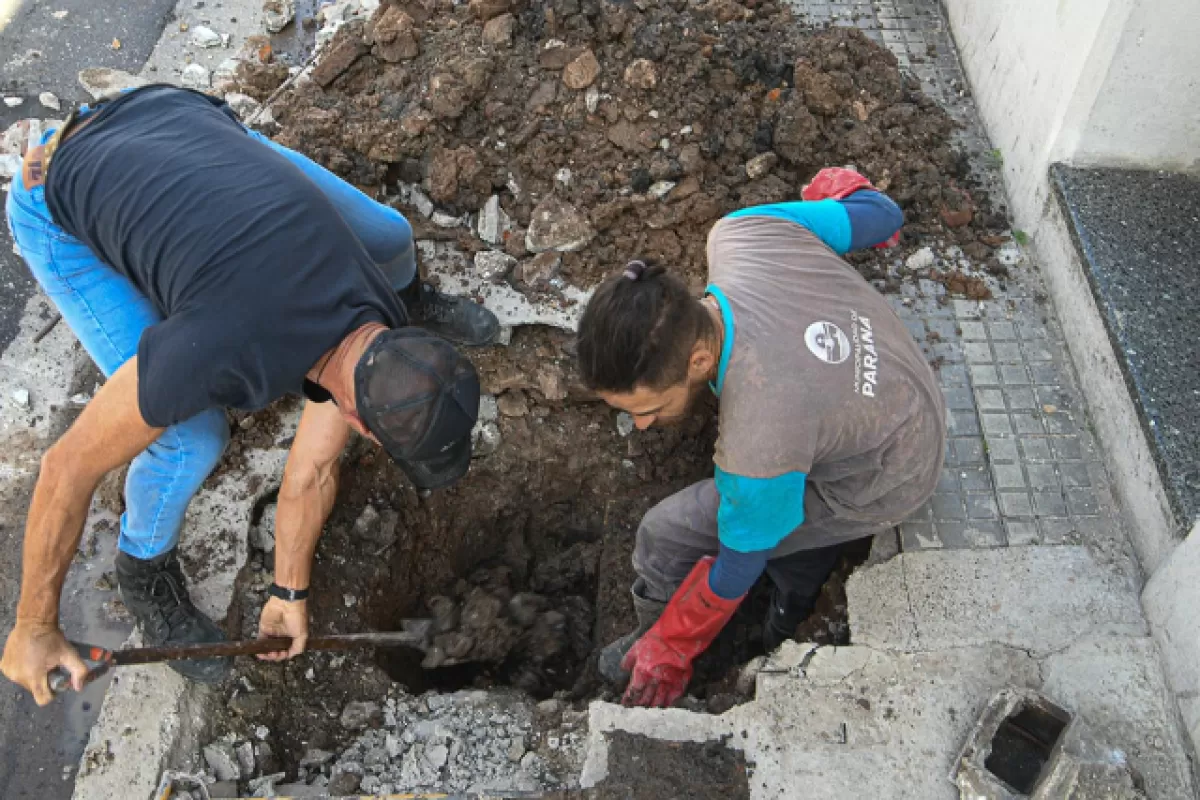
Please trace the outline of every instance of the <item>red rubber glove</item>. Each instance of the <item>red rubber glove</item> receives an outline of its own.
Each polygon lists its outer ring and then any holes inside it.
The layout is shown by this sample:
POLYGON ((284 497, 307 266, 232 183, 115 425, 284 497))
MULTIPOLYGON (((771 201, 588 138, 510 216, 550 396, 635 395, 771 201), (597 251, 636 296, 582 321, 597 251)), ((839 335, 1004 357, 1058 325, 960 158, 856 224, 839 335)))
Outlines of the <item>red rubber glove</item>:
MULTIPOLYGON (((819 171, 808 185, 803 187, 801 194, 803 200, 812 201, 830 198, 835 199, 843 199, 860 190, 867 189, 878 191, 869 180, 854 170, 837 167, 827 167, 819 171)), ((884 249, 899 244, 900 235, 898 231, 885 241, 872 247, 879 249, 884 249)))
POLYGON ((820 170, 814 177, 811 182, 803 187, 801 194, 802 200, 813 201, 830 198, 837 199, 843 199, 862 189, 869 189, 879 191, 863 176, 854 170, 838 167, 828 167, 820 170))
POLYGON ((709 555, 699 561, 671 599, 657 623, 633 645, 622 661, 622 669, 632 674, 622 701, 625 706, 669 707, 682 695, 691 676, 693 660, 708 647, 735 612, 742 598, 729 600, 718 597, 709 589, 709 574, 715 559, 709 555))

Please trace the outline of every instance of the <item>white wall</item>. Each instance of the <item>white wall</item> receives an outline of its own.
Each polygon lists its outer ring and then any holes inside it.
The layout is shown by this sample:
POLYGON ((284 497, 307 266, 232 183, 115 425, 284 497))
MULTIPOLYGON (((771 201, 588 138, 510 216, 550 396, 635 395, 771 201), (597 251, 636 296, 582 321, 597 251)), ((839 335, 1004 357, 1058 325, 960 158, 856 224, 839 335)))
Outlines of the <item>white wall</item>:
POLYGON ((1139 0, 943 0, 963 65, 992 143, 1002 154, 1010 199, 1018 227, 1032 232, 1048 192, 1047 169, 1051 162, 1070 158, 1077 146, 1133 7, 1139 0))
POLYGON ((1125 25, 1111 63, 1072 158, 1074 163, 1200 172, 1200 4, 1194 0, 1137 1, 1125 25))

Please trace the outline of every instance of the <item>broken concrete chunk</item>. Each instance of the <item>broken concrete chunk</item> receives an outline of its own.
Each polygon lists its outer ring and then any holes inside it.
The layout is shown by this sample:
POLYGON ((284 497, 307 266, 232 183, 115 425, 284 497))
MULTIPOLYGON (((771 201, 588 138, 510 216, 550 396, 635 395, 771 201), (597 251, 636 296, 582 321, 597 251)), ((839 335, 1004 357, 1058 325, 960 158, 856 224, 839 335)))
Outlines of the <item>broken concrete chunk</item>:
POLYGON ((239 797, 237 781, 217 781, 207 786, 208 797, 214 800, 222 799, 235 798, 239 797))
POLYGON ((362 776, 349 772, 334 772, 327 787, 326 787, 330 795, 336 797, 350 795, 358 791, 362 780, 362 776))
POLYGON ((254 774, 256 766, 256 761, 252 742, 243 742, 235 747, 235 753, 242 776, 248 776, 254 774))
POLYGON ((203 48, 212 48, 221 46, 223 42, 222 36, 211 28, 202 25, 191 28, 191 42, 196 46, 203 48))
POLYGON ((486 280, 493 281, 503 280, 517 263, 517 259, 500 251, 481 251, 475 255, 474 263, 477 274, 486 280))
POLYGON ((569 88, 575 90, 584 90, 595 81, 600 72, 600 65, 595 55, 591 49, 587 49, 578 57, 566 65, 562 74, 563 83, 569 88))
POLYGON ((515 33, 515 17, 510 13, 504 13, 486 22, 483 29, 482 40, 485 45, 496 47, 510 47, 515 33))
POLYGON ((20 408, 28 409, 31 405, 30 398, 30 393, 27 389, 19 388, 13 391, 11 395, 13 402, 20 408))
POLYGON ((439 744, 426 748, 425 757, 429 764, 435 768, 440 770, 447 762, 449 754, 448 748, 444 745, 439 744))
POLYGON ((537 253, 552 250, 562 252, 572 252, 582 249, 594 238, 595 233, 586 217, 570 204, 553 196, 545 199, 534 209, 526 236, 526 248, 532 252, 537 253))
POLYGON ((118 69, 103 67, 101 68, 88 68, 80 71, 77 77, 79 84, 95 99, 101 99, 108 95, 116 93, 128 88, 133 88, 146 85, 149 81, 118 69))
POLYGON ((233 746, 226 742, 215 742, 203 748, 203 755, 206 762, 218 780, 237 780, 242 777, 240 767, 233 746))
POLYGON ((261 106, 256 100, 244 94, 233 92, 225 94, 225 101, 240 119, 247 120, 260 110, 261 106))
POLYGON ((765 177, 775 168, 780 158, 773 152, 767 152, 754 157, 745 164, 745 170, 747 177, 754 181, 765 177))
POLYGON ((674 188, 676 184, 671 181, 659 181, 649 187, 648 194, 657 199, 664 199, 674 188))
POLYGON ((371 539, 377 534, 380 524, 380 515, 373 505, 367 503, 353 525, 355 534, 362 538, 371 539))
POLYGON ((633 431, 635 427, 634 418, 627 412, 622 411, 617 414, 616 419, 616 428, 619 435, 623 437, 629 436, 633 431))
POLYGON ((440 211, 435 211, 430 218, 433 224, 443 228, 453 228, 462 226, 463 222, 462 218, 456 217, 440 211))
POLYGON ((4 101, 5 105, 10 108, 14 108, 21 105, 24 101, 23 98, 15 96, 5 96, 4 101))
POLYGON ((366 701, 352 701, 346 705, 341 715, 340 722, 346 729, 356 730, 367 727, 375 716, 379 714, 380 709, 377 703, 366 701))
POLYGON ((55 111, 61 110, 61 102, 57 96, 50 92, 43 92, 39 94, 39 102, 45 107, 55 111))
POLYGON ((652 89, 657 85, 658 79, 657 69, 653 61, 643 58, 639 58, 629 64, 626 68, 624 74, 624 83, 633 88, 647 90, 652 89))
POLYGON ((265 0, 262 7, 265 19, 265 28, 272 33, 279 33, 292 22, 295 16, 295 5, 294 0, 265 0))
POLYGON ((209 88, 211 84, 211 79, 209 71, 201 65, 196 63, 193 63, 186 66, 181 73, 181 83, 183 87, 199 90, 203 90, 209 88))
POLYGON ((504 234, 511 224, 507 214, 501 209, 499 196, 493 194, 485 204, 479 215, 477 230, 480 238, 492 246, 501 246, 504 242, 504 234))
POLYGON ((930 247, 926 246, 915 252, 906 259, 905 266, 911 271, 919 271, 928 269, 934 266, 936 260, 934 252, 930 247))
POLYGON ((585 104, 588 114, 594 114, 597 112, 601 95, 599 90, 594 86, 588 88, 585 94, 585 104))

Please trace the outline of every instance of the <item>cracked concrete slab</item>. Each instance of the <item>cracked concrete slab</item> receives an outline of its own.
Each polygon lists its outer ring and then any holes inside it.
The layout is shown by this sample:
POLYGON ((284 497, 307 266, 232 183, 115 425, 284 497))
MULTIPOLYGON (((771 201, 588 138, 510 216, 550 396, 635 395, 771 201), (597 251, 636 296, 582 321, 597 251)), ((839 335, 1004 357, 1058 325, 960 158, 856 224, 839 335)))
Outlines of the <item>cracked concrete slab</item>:
POLYGON ((904 651, 922 651, 994 643, 1029 649, 1036 656, 1058 651, 1085 635, 1105 633, 1140 636, 1148 634, 1135 587, 1128 578, 1098 563, 1085 546, 928 551, 902 554, 885 563, 857 571, 846 584, 854 643, 904 651))

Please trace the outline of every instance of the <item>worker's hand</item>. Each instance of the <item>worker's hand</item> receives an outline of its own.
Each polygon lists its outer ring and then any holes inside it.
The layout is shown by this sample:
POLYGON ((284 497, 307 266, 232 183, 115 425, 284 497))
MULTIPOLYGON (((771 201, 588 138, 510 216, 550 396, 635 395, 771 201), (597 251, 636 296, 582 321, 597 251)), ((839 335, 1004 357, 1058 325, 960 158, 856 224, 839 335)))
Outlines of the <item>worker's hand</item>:
POLYGON ((814 177, 811 182, 802 188, 801 194, 802 200, 813 201, 830 198, 837 199, 843 199, 860 190, 865 189, 876 190, 870 181, 855 170, 842 167, 826 167, 819 171, 814 177))
POLYGON ((275 636, 292 637, 292 645, 288 651, 258 655, 259 659, 267 661, 281 661, 297 656, 305 650, 308 633, 307 600, 286 601, 276 597, 269 597, 260 615, 259 638, 267 638, 275 636))
POLYGON ((0 663, 0 671, 8 678, 31 692, 36 703, 43 707, 52 701, 54 695, 50 690, 48 680, 49 673, 57 667, 62 667, 70 673, 72 688, 77 692, 82 691, 89 669, 74 647, 69 644, 56 624, 19 621, 8 637, 0 663))

